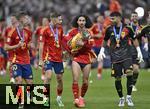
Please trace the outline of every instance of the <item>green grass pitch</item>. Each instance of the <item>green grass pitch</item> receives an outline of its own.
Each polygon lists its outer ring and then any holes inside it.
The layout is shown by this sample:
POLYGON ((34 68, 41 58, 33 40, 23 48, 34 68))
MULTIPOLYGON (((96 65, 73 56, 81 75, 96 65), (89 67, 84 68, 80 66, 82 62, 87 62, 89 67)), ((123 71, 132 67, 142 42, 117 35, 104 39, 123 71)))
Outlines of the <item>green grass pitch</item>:
MULTIPOLYGON (((86 102, 86 107, 82 109, 120 109, 118 106, 119 97, 118 96, 114 86, 114 78, 111 78, 110 75, 111 70, 107 69, 104 69, 103 71, 102 78, 101 80, 97 80, 96 75, 96 69, 95 69, 91 71, 91 75, 89 80, 91 80, 94 82, 89 84, 89 88, 87 93, 86 94, 85 98, 86 102)), ((137 87, 138 91, 133 93, 132 95, 135 106, 133 107, 132 108, 127 106, 127 104, 121 109, 150 109, 150 72, 149 72, 146 70, 141 70, 137 84, 137 87)), ((65 107, 63 108, 59 108, 56 103, 55 98, 56 100, 56 80, 55 75, 53 75, 51 83, 51 109, 78 109, 73 106, 73 101, 72 88, 71 90, 72 84, 72 77, 71 70, 65 69, 64 78, 63 77, 64 83, 64 89, 62 97, 65 107)), ((35 70, 33 67, 34 77, 34 83, 42 83, 41 78, 41 74, 40 70, 35 70)), ((1 84, 5 83, 9 83, 9 76, 8 74, 5 76, 0 76, 0 82, 1 84)), ((124 95, 125 97, 126 93, 126 79, 124 76, 122 83, 123 83, 124 95)), ((81 80, 80 82, 80 87, 81 85, 81 80)))

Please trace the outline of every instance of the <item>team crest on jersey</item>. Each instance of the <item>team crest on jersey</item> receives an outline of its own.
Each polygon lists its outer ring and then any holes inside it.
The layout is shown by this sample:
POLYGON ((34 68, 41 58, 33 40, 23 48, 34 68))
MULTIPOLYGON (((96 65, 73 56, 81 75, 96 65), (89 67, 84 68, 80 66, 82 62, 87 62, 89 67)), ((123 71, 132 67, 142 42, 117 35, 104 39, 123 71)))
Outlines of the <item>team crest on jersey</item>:
POLYGON ((113 69, 111 72, 112 75, 116 73, 115 72, 113 69))
POLYGON ((42 40, 42 36, 40 36, 40 40, 42 40))
POLYGON ((19 39, 18 35, 16 38, 17 39, 19 39))
POLYGON ((58 35, 61 35, 61 31, 60 32, 59 30, 58 35))
POLYGON ((7 42, 10 42, 11 39, 9 38, 7 38, 7 42))
POLYGON ((114 34, 114 32, 112 32, 111 35, 112 37, 114 34))
POLYGON ((121 35, 122 38, 126 37, 125 36, 125 32, 122 32, 121 35))
POLYGON ((96 27, 96 31, 99 31, 98 27, 97 29, 96 27))
POLYGON ((50 36, 51 37, 54 35, 51 33, 50 36))

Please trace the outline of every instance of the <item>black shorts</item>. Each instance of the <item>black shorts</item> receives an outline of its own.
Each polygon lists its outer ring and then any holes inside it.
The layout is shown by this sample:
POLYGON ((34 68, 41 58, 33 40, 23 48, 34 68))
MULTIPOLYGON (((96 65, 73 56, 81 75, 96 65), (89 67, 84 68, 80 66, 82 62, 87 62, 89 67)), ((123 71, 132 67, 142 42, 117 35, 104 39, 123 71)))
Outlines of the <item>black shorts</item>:
POLYGON ((79 65, 82 70, 87 64, 82 63, 78 62, 77 62, 79 65))
POLYGON ((127 60, 117 63, 113 63, 112 66, 112 71, 111 76, 114 77, 120 77, 124 74, 122 73, 125 73, 126 70, 132 70, 132 60, 131 59, 127 59, 127 60))

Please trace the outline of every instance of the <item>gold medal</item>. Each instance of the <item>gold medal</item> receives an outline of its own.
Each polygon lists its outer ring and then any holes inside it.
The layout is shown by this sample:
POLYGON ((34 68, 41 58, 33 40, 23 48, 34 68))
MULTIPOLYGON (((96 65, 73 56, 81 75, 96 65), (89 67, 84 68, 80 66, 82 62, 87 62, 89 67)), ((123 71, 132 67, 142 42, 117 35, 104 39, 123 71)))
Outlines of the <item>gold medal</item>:
POLYGON ((118 38, 116 41, 116 44, 117 42, 116 47, 120 47, 120 43, 119 45, 120 41, 118 38))
POLYGON ((122 24, 123 23, 121 23, 119 31, 119 34, 117 34, 115 25, 113 28, 114 34, 116 41, 116 47, 120 47, 120 39, 122 31, 122 26, 123 28, 122 24))
POLYGON ((58 49, 60 46, 58 41, 56 41, 55 44, 55 45, 58 49))

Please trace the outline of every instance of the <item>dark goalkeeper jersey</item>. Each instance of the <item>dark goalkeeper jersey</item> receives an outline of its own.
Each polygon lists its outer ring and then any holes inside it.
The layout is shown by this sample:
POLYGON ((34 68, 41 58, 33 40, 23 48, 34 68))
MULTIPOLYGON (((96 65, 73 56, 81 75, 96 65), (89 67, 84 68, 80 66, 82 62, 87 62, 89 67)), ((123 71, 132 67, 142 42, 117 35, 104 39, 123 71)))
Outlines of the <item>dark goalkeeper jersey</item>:
POLYGON ((130 28, 132 27, 128 27, 123 25, 119 27, 113 26, 111 26, 106 29, 106 31, 104 39, 106 41, 110 40, 110 51, 111 59, 112 63, 116 63, 121 62, 128 59, 131 59, 132 54, 131 53, 131 39, 135 39, 134 31, 130 28))
POLYGON ((140 31, 142 32, 138 34, 137 37, 140 38, 143 36, 147 38, 148 38, 148 44, 149 48, 148 51, 150 56, 150 24, 148 25, 147 25, 140 31))
POLYGON ((148 38, 148 42, 150 45, 150 24, 148 25, 147 25, 142 29, 140 35, 139 33, 138 38, 139 36, 142 37, 143 36, 148 38))

